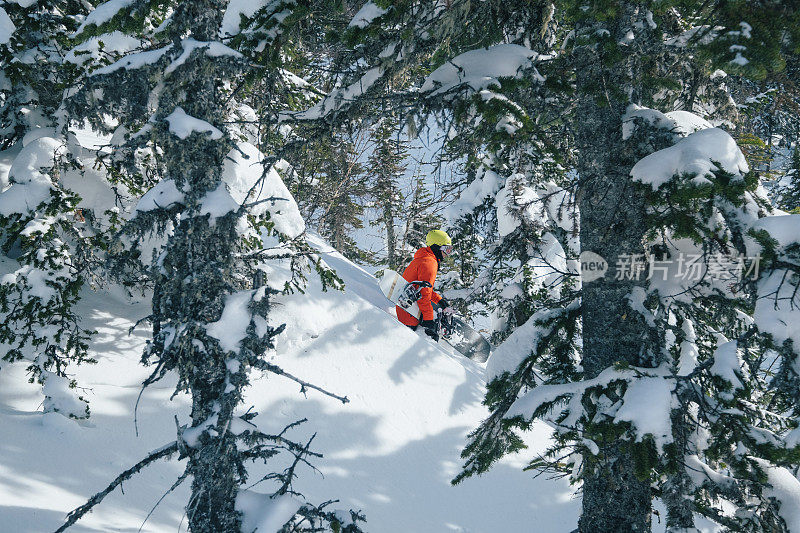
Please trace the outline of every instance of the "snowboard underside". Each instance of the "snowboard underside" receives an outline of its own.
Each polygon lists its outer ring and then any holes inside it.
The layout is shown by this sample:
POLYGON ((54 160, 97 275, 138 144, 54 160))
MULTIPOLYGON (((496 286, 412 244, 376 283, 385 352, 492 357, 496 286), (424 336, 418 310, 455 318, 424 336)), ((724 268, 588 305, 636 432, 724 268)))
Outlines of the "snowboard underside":
POLYGON ((460 317, 455 316, 451 318, 452 329, 449 335, 444 335, 442 338, 458 352, 472 360, 481 363, 486 362, 491 352, 491 346, 487 340, 478 332, 471 327, 460 317))

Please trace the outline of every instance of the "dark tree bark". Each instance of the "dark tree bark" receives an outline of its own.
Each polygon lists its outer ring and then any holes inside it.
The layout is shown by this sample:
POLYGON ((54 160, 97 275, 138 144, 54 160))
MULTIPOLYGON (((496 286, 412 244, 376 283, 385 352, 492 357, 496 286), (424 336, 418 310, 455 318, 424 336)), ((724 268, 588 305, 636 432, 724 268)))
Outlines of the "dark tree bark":
POLYGON ((396 238, 394 224, 394 215, 391 204, 390 202, 385 202, 383 209, 383 220, 386 230, 387 256, 387 263, 391 269, 396 270, 401 266, 398 263, 396 251, 397 249, 396 238))
MULTIPOLYGON (((219 186, 225 157, 232 145, 228 139, 214 140, 204 134, 192 134, 184 140, 168 133, 162 139, 165 145, 167 173, 186 194, 186 210, 169 241, 163 260, 163 268, 157 280, 153 309, 154 316, 163 331, 168 324, 185 325, 191 330, 178 335, 183 348, 177 366, 178 373, 192 397, 191 428, 210 426, 214 429, 201 433, 197 443, 182 445, 182 453, 189 456, 188 472, 192 475, 192 496, 186 512, 192 533, 211 533, 240 531, 240 516, 234 508, 237 491, 243 475, 243 461, 236 447, 236 436, 227 431, 241 396, 241 385, 246 382, 244 364, 231 369, 226 364, 230 354, 206 334, 204 326, 219 319, 228 294, 244 288, 236 285, 234 276, 238 237, 233 216, 218 218, 213 224, 201 212, 203 197, 219 186)), ((223 82, 231 76, 230 66, 211 57, 201 49, 191 53, 184 69, 167 78, 159 104, 160 114, 167 115, 180 105, 188 115, 215 125, 222 125, 226 119, 225 98, 221 91, 223 82)), ((191 38, 201 41, 214 41, 227 5, 227 0, 201 0, 178 4, 173 25, 177 28, 185 28, 191 38)))
MULTIPOLYGON (((645 252, 643 242, 646 229, 644 195, 634 188, 629 175, 630 169, 645 153, 623 140, 622 119, 627 107, 642 97, 637 86, 642 76, 643 49, 653 40, 644 21, 644 11, 635 3, 621 3, 618 16, 604 22, 587 20, 577 33, 589 35, 602 29, 610 31, 609 41, 620 44, 632 30, 636 39, 627 46, 618 46, 616 50, 622 56, 610 57, 598 44, 577 47, 575 51, 577 96, 576 144, 579 152, 577 166, 580 179, 579 210, 581 250, 598 253, 608 262, 609 270, 604 278, 583 284, 582 292, 583 365, 588 380, 619 362, 637 366, 656 366, 646 353, 647 328, 641 316, 632 311, 627 297, 636 286, 644 286, 646 276, 630 280, 615 268, 619 260, 645 252)), ((600 454, 584 456, 583 511, 578 526, 582 533, 650 531, 651 495, 650 482, 637 478, 633 458, 626 441, 598 442, 600 454)))

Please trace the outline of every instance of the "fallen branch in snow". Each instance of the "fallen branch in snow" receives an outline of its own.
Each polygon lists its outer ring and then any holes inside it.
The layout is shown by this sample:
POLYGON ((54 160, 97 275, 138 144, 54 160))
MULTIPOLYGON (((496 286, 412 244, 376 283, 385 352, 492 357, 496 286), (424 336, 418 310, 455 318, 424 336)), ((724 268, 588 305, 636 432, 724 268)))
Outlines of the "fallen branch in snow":
POLYGON ((319 391, 323 394, 336 399, 340 401, 344 404, 350 401, 346 396, 341 396, 337 395, 310 383, 304 381, 286 372, 279 367, 263 361, 259 361, 256 366, 258 369, 274 373, 274 374, 283 376, 301 385, 301 393, 306 394, 306 389, 311 389, 319 391))
POLYGON ((62 533, 98 504, 111 492, 124 481, 140 471, 142 468, 159 459, 167 457, 178 451, 178 443, 175 441, 160 448, 152 452, 138 463, 120 474, 102 491, 91 497, 86 503, 72 511, 67 516, 67 521, 53 533, 62 533))

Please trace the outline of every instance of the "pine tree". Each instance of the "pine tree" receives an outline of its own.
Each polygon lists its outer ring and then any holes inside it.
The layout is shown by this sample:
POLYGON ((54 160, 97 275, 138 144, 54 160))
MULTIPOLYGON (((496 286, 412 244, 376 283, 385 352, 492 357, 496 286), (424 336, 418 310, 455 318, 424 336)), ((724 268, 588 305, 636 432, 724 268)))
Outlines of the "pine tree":
MULTIPOLYGON (((418 113, 441 110, 468 127, 479 125, 474 178, 462 197, 469 207, 494 202, 500 213, 530 221, 519 235, 531 244, 523 253, 535 258, 555 239, 568 262, 576 249, 601 255, 611 267, 604 278, 574 283, 575 266, 560 273, 565 282, 541 295, 520 298, 529 308, 490 359, 486 400, 492 415, 471 435, 463 477, 486 471, 499 457, 524 447, 517 430, 528 430, 536 419, 546 419, 557 428, 553 449, 530 467, 569 473, 584 486, 580 531, 649 531, 652 497, 661 496, 668 507, 667 529, 685 531, 694 527, 694 513, 703 513, 732 530, 787 530, 789 516, 771 482, 791 475, 784 469, 797 464, 797 403, 790 392, 796 380, 794 339, 767 318, 769 304, 779 313, 791 313, 797 283, 793 241, 775 230, 797 221, 776 218, 732 137, 691 112, 718 109, 712 98, 729 99, 715 71, 758 77, 781 68, 784 46, 797 43, 797 12, 781 3, 714 2, 653 5, 629 2, 547 3, 453 1, 418 4, 375 2, 361 10, 371 16, 344 36, 354 55, 339 87, 302 118, 335 122, 361 114, 366 103, 392 81, 406 76, 412 89, 392 95, 396 104, 413 106, 418 113), (709 274, 677 293, 635 272, 657 267, 664 258, 679 263, 682 252, 696 256, 707 274, 719 270, 713 259, 758 251, 765 257, 764 266, 754 278, 721 284, 709 274), (577 225, 559 224, 560 215, 521 209, 544 188, 552 160, 577 176, 574 188, 577 225), (561 36, 558 50, 549 48, 548 35, 561 36), (722 501, 738 509, 732 516, 721 513, 722 501), (643 398, 649 400, 650 412, 641 412, 643 398)), ((571 181, 558 177, 555 190, 569 193, 571 181)))
POLYGON ((8 3, 0 10, 14 30, 0 48, 1 82, 0 87, 0 129, 3 133, 1 146, 14 156, 9 173, 10 187, 0 193, 0 239, 3 253, 18 262, 21 267, 0 280, 0 341, 6 346, 2 358, 8 361, 26 360, 31 379, 43 384, 44 412, 54 411, 73 418, 89 417, 88 402, 78 391, 76 382, 69 372, 69 365, 94 362, 88 355, 88 342, 92 332, 81 326, 75 307, 87 282, 97 283, 103 275, 98 253, 104 242, 102 223, 71 188, 86 170, 80 147, 65 123, 61 102, 61 94, 75 84, 75 72, 64 60, 70 33, 77 27, 76 17, 85 12, 85 5, 77 1, 58 2, 46 0, 32 3, 8 3))
POLYGON ((397 231, 397 224, 404 214, 403 196, 399 185, 405 171, 405 160, 408 156, 407 142, 399 137, 399 123, 395 116, 384 116, 373 129, 374 148, 367 162, 366 171, 370 185, 370 196, 380 216, 375 223, 383 226, 386 245, 386 254, 385 263, 391 270, 397 270, 403 266, 398 253, 399 245, 397 231))
POLYGON ((369 262, 373 259, 370 251, 361 247, 353 237, 354 231, 363 228, 365 210, 369 193, 363 160, 365 152, 370 145, 366 132, 351 133, 343 132, 334 132, 304 144, 295 164, 298 179, 292 185, 306 220, 341 253, 353 261, 369 262))
MULTIPOLYGON (((109 486, 72 513, 60 532, 80 518, 124 480, 152 462, 176 453, 188 463, 173 488, 191 476, 192 494, 186 510, 191 532, 240 531, 242 518, 236 508, 236 496, 248 476, 247 464, 288 452, 296 465, 314 454, 307 444, 293 442, 284 434, 263 434, 254 423, 255 412, 237 412, 252 371, 270 372, 297 381, 304 389, 322 390, 287 373, 264 357, 284 327, 268 325, 272 295, 285 287, 275 272, 275 261, 284 261, 296 277, 286 289, 301 288, 308 268, 316 268, 327 285, 338 280, 315 256, 303 239, 305 226, 296 204, 279 175, 292 167, 275 155, 264 155, 258 146, 273 147, 282 133, 273 118, 291 105, 291 97, 303 98, 284 65, 284 52, 297 35, 300 21, 328 3, 269 2, 257 5, 222 0, 176 1, 137 0, 104 5, 86 17, 77 33, 84 46, 94 39, 115 45, 119 55, 108 64, 89 62, 86 84, 69 94, 66 104, 72 120, 86 119, 101 128, 103 115, 115 116, 115 168, 129 184, 149 187, 122 228, 112 253, 142 261, 151 247, 156 250, 141 274, 152 288, 152 337, 141 360, 154 369, 143 385, 148 386, 171 372, 179 378, 175 392, 191 395, 191 420, 179 426, 177 437, 116 478, 109 486)), ((297 514, 287 527, 293 530, 318 530, 325 527, 348 532, 358 531, 359 514, 344 517, 294 498, 301 496, 292 490, 295 467, 265 477, 277 483, 272 497, 296 506, 297 514)), ((348 399, 326 393, 345 403, 348 399)))
POLYGON ((418 167, 411 183, 410 192, 406 194, 403 222, 403 233, 401 242, 399 244, 398 265, 407 265, 411 260, 415 252, 421 247, 426 246, 426 237, 429 230, 441 227, 442 223, 441 217, 436 214, 436 209, 440 202, 431 191, 429 183, 422 174, 421 167, 418 167))

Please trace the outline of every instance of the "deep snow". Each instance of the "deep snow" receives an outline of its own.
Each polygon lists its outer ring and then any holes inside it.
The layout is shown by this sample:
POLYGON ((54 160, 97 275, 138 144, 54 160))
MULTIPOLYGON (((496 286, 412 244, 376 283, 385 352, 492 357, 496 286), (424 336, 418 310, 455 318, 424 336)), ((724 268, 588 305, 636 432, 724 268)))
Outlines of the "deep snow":
MULTIPOLYGON (((363 510, 366 514, 368 532, 521 531, 569 532, 575 528, 581 502, 564 480, 535 479, 520 468, 545 445, 550 431, 542 424, 529 438, 531 450, 498 463, 490 473, 452 488, 448 482, 458 471, 465 434, 483 419, 483 367, 440 347, 398 324, 374 277, 334 252, 324 256, 346 282, 345 292, 322 292, 315 282, 306 293, 279 297, 270 316, 288 324, 273 357, 287 371, 351 399, 346 405, 311 391, 305 399, 295 383, 273 376, 253 375, 244 409, 253 406, 260 414, 256 420, 263 431, 278 431, 294 420, 306 417, 310 420, 291 434, 298 441, 317 433, 313 447, 325 456, 314 463, 323 475, 304 469, 295 487, 316 503, 339 497, 333 508, 363 510)), ((88 391, 93 416, 80 424, 56 414, 41 415, 41 387, 27 383, 23 364, 4 364, 0 376, 0 532, 31 533, 55 530, 68 512, 146 454, 175 438, 175 414, 182 424, 188 421, 188 398, 183 394, 170 401, 174 379, 146 389, 138 409, 139 437, 134 433, 133 408, 141 383, 149 371, 138 362, 148 333, 145 328, 128 335, 129 326, 148 312, 146 304, 132 302, 113 292, 87 292, 81 305, 88 326, 99 330, 91 349, 99 364, 77 368, 77 379, 88 391)), ((174 459, 152 466, 124 484, 125 494, 116 491, 72 529, 77 532, 137 531, 148 512, 181 472, 183 465, 174 459)), ((188 494, 188 482, 164 499, 141 530, 148 532, 178 532, 188 494)), ((271 463, 276 470, 287 466, 285 456, 271 463)), ((252 468, 251 483, 259 479, 260 468, 252 468)), ((4 260, 0 274, 12 269, 10 261, 4 260)), ((270 492, 265 483, 255 486, 255 491, 270 492)))

